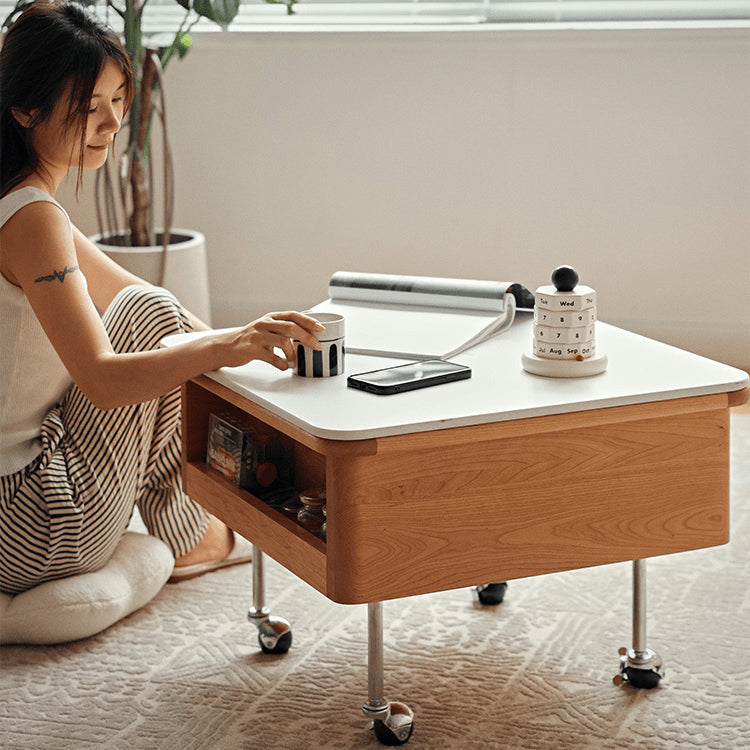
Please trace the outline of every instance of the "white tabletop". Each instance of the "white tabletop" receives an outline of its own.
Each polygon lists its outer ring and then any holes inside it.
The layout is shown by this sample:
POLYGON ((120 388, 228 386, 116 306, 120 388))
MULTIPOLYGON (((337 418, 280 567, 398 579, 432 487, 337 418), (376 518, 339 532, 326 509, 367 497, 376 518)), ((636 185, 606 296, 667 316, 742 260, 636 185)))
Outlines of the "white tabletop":
MULTIPOLYGON (((608 368, 604 373, 584 378, 549 378, 530 374, 522 369, 521 354, 532 350, 532 315, 520 312, 510 330, 458 356, 452 360, 472 367, 471 379, 388 396, 375 395, 347 387, 347 375, 400 364, 398 360, 347 354, 345 375, 328 378, 303 378, 258 361, 237 368, 224 368, 206 375, 316 437, 339 440, 356 440, 478 424, 733 391, 748 387, 749 376, 743 371, 600 322, 596 326, 597 351, 608 355, 608 368)), ((169 347, 199 334, 184 334, 164 340, 169 347)))

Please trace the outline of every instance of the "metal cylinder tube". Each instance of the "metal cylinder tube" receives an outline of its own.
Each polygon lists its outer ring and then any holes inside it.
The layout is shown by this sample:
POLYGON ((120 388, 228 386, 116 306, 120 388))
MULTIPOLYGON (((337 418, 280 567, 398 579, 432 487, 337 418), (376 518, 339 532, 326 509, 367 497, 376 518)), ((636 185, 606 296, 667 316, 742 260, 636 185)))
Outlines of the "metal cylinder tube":
POLYGON ((263 563, 263 552, 253 544, 252 549, 253 562, 252 560, 252 606, 248 612, 248 618, 257 622, 264 619, 268 616, 268 610, 265 606, 265 593, 263 563))
POLYGON ((372 708, 377 708, 385 705, 384 695, 383 660, 383 625, 382 602, 368 603, 368 705, 372 708))
POLYGON ((647 648, 646 635, 646 617, 647 613, 646 596, 646 560, 633 560, 633 649, 638 657, 645 653, 647 648))

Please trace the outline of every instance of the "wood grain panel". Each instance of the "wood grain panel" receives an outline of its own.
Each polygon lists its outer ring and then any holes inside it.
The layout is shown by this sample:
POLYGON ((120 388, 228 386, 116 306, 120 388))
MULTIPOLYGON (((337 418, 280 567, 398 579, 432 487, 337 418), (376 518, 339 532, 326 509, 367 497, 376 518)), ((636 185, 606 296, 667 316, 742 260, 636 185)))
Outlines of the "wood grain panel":
POLYGON ((184 474, 186 492, 204 507, 252 542, 262 550, 322 593, 326 593, 326 567, 325 543, 247 492, 235 487, 203 464, 186 464, 184 474))
POLYGON ((525 436, 505 437, 423 450, 387 451, 376 457, 358 456, 329 468, 329 485, 346 500, 335 503, 335 521, 329 508, 329 536, 335 532, 337 543, 328 548, 328 588, 330 597, 343 602, 364 602, 712 546, 728 542, 728 413, 725 408, 525 436))
POLYGON ((730 392, 727 394, 729 407, 737 407, 747 403, 750 401, 750 389, 746 388, 742 390, 730 392))
POLYGON ((591 426, 604 426, 645 419, 653 419, 676 414, 687 414, 727 408, 729 399, 726 393, 666 400, 639 404, 599 408, 498 422, 394 436, 378 440, 378 453, 401 452, 415 447, 425 449, 485 441, 502 437, 514 437, 564 431, 591 426))

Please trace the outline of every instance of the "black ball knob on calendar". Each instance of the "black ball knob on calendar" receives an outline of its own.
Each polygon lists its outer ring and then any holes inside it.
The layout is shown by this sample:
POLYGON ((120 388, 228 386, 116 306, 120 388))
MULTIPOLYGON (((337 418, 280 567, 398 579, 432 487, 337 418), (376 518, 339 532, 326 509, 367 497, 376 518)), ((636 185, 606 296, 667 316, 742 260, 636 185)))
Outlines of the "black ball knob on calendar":
POLYGON ((552 377, 579 377, 602 373, 607 367, 607 356, 597 352, 596 345, 595 326, 597 318, 597 294, 592 288, 578 284, 579 276, 573 267, 565 265, 555 269, 552 274, 552 284, 538 287, 535 294, 532 352, 523 354, 522 361, 524 369, 534 374, 552 377))
POLYGON ((576 271, 571 266, 563 265, 554 270, 551 277, 552 282, 556 290, 560 292, 572 292, 578 283, 579 277, 576 271))

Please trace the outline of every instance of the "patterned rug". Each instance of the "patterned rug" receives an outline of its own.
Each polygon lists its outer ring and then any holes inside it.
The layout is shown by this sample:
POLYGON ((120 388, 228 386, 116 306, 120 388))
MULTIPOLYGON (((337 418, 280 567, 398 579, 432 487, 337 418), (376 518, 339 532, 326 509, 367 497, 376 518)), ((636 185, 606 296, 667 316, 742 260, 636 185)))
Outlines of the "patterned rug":
MULTIPOLYGON (((414 733, 407 746, 415 750, 582 750, 737 750, 750 747, 750 416, 732 414, 732 542, 726 546, 649 560, 648 642, 663 658, 667 674, 659 687, 649 692, 612 684, 621 645, 631 645, 631 564, 621 564, 513 581, 502 605, 481 608, 466 589, 385 603, 386 696, 406 701, 416 713, 414 733)), ((286 656, 264 655, 258 648, 255 628, 246 622, 251 572, 247 565, 165 588, 150 604, 108 630, 85 641, 54 647, 7 647, 2 650, 0 685, 0 746, 6 750, 283 750, 380 748, 359 709, 366 698, 366 607, 335 605, 269 559, 266 571, 267 597, 273 612, 293 622, 294 644, 286 656)))

